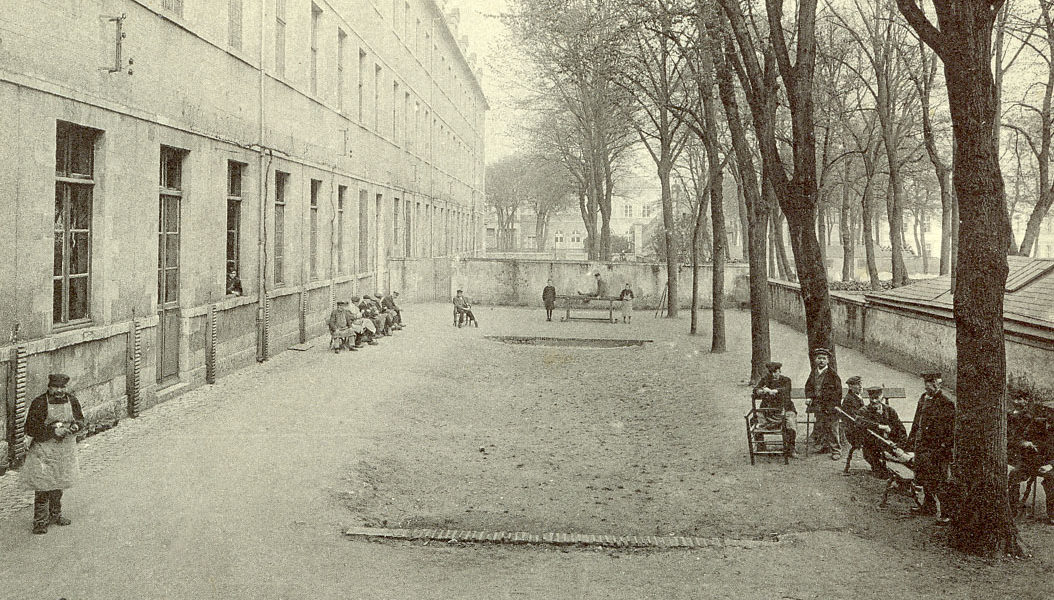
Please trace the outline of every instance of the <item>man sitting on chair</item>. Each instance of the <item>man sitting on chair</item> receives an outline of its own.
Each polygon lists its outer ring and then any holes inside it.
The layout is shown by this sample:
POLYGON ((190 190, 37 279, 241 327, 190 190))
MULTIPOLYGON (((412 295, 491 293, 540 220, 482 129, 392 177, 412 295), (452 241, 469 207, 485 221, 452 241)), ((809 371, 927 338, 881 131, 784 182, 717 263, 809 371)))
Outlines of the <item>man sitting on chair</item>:
POLYGON ((758 427, 764 429, 773 429, 780 428, 782 432, 784 455, 791 458, 797 458, 795 450, 796 428, 796 409, 791 398, 791 379, 781 374, 782 363, 776 362, 769 362, 765 364, 769 374, 760 379, 753 390, 753 397, 761 401, 758 412, 758 427))
MULTIPOLYGON (((338 353, 343 349, 347 349, 352 351, 357 350, 355 343, 356 335, 356 329, 352 315, 348 309, 348 301, 341 300, 336 302, 336 308, 332 311, 327 320, 327 325, 331 335, 331 345, 336 342, 334 353, 338 353)), ((358 324, 358 332, 362 332, 362 325, 358 324)))
POLYGON ((459 328, 463 324, 472 324, 478 327, 478 323, 472 312, 468 299, 463 294, 463 290, 458 289, 456 295, 453 299, 453 303, 456 313, 456 323, 459 328))
MULTIPOLYGON (((899 446, 905 443, 907 436, 907 432, 896 411, 890 407, 883 397, 883 388, 879 386, 872 386, 867 388, 870 403, 859 413, 861 423, 865 428, 893 442, 899 446)), ((863 440, 863 453, 874 474, 881 477, 888 476, 885 459, 883 453, 888 447, 869 433, 863 432, 867 435, 863 440)))

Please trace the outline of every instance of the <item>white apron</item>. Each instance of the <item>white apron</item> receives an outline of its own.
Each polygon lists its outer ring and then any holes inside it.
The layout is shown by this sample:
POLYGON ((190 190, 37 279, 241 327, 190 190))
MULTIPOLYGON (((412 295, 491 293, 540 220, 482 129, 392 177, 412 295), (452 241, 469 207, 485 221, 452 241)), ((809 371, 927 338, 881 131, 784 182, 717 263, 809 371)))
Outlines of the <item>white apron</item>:
MULTIPOLYGON (((76 450, 76 434, 70 434, 61 440, 34 440, 27 453, 25 462, 20 471, 22 482, 31 489, 39 491, 66 489, 72 486, 79 476, 79 467, 76 450)), ((69 402, 56 404, 48 403, 48 413, 45 424, 50 428, 53 423, 61 421, 68 425, 73 421, 72 406, 69 402)))

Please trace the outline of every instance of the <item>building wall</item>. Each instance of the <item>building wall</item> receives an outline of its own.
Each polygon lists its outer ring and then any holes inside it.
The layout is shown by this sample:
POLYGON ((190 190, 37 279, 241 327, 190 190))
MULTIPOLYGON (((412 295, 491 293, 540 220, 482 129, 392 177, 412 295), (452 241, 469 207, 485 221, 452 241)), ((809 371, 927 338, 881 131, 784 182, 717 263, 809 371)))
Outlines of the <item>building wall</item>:
MULTIPOLYGON (((927 314, 871 304, 860 295, 831 293, 832 319, 835 339, 839 344, 857 349, 874 358, 907 371, 917 373, 927 370, 939 370, 944 376, 946 385, 954 387, 956 378, 956 330, 951 315, 927 314)), ((1049 367, 1054 349, 1051 343, 1006 333, 1007 378, 1020 385, 1038 388, 1043 393, 1054 396, 1054 374, 1049 367)), ((804 312, 800 289, 796 284, 770 280, 770 317, 804 331, 804 312)))
POLYGON ((4 441, 11 439, 15 390, 12 375, 17 346, 26 347, 29 398, 41 392, 48 372, 66 371, 93 422, 111 421, 127 415, 130 395, 139 394, 142 408, 204 380, 209 346, 216 348, 216 373, 223 374, 318 334, 335 296, 387 287, 389 258, 472 254, 482 250, 485 98, 456 33, 456 19, 446 17, 432 0, 393 3, 380 0, 240 0, 111 0, 44 3, 16 0, 3 5, 4 41, 0 50, 0 157, 8 166, 0 174, 0 247, 9 258, 0 264, 0 333, 12 343, 0 346, 5 417, 4 441), (57 128, 61 122, 96 130, 91 214, 89 318, 71 325, 56 324, 52 315, 57 128), (175 320, 178 324, 178 378, 158 384, 159 175, 163 145, 182 151, 182 190, 179 243, 172 247, 180 263, 175 320), (238 265, 244 296, 227 296, 225 288, 228 161, 243 165, 238 265), (276 172, 287 173, 282 279, 276 278, 276 172), (141 331, 141 386, 132 390, 132 323, 141 331), (317 181, 317 209, 310 206, 312 180, 317 181), (360 231, 360 197, 364 199, 365 227, 360 231), (124 33, 117 67, 118 25, 124 33), (344 188, 344 211, 338 211, 338 195, 344 188), (313 211, 316 237, 311 247, 313 211))

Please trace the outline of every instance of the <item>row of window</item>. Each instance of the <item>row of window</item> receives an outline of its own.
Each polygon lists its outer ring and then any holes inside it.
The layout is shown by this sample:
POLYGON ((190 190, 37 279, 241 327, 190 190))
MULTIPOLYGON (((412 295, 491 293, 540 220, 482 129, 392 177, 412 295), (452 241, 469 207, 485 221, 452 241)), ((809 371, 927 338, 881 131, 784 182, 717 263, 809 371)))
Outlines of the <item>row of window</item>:
MULTIPOLYGON (((95 182, 94 148, 101 131, 58 121, 56 129, 53 296, 53 321, 57 324, 73 324, 90 319, 92 213, 95 182)), ((161 145, 159 162, 157 294, 159 307, 176 307, 179 300, 181 214, 184 185, 183 167, 188 151, 161 145)), ((463 212, 393 198, 390 228, 392 244, 388 255, 414 256, 417 232, 415 228, 427 223, 428 253, 468 250, 472 245, 473 220, 463 212), (433 226, 446 234, 437 242, 432 238, 433 226)), ((241 229, 247 164, 229 159, 227 163, 225 265, 227 294, 241 294, 241 229)), ((274 171, 273 236, 269 245, 273 263, 273 283, 281 285, 287 282, 286 246, 286 217, 291 177, 290 172, 274 171)), ((378 264, 377 252, 370 252, 370 242, 380 237, 381 214, 385 211, 383 194, 375 194, 374 236, 370 235, 369 192, 362 188, 358 200, 358 231, 357 266, 376 271, 378 264)), ((320 278, 319 249, 319 217, 323 180, 311 179, 309 183, 308 216, 308 264, 311 280, 320 278)), ((338 184, 336 192, 334 273, 346 275, 354 265, 349 264, 345 243, 348 186, 338 184)))

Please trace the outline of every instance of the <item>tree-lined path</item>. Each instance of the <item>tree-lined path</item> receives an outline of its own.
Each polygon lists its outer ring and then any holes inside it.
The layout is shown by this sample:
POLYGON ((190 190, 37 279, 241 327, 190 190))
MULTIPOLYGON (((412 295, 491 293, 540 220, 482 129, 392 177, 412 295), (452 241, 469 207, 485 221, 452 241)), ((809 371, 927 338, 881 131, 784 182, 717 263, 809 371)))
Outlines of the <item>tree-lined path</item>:
MULTIPOLYGON (((83 481, 67 493, 65 505, 74 525, 31 536, 29 492, 19 490, 14 472, 0 478, 1 597, 77 598, 666 598, 977 597, 1044 597, 1043 579, 1053 566, 1054 528, 1021 520, 1021 535, 1037 557, 1029 562, 988 564, 944 549, 944 531, 927 519, 907 517, 907 504, 897 498, 887 510, 876 508, 883 482, 868 476, 861 458, 848 478, 825 456, 805 458, 786 466, 775 460, 749 466, 741 417, 749 405, 750 336, 730 334, 727 354, 710 355, 708 332, 686 337, 685 320, 655 319, 641 310, 632 326, 544 321, 542 310, 479 307, 480 329, 453 329, 446 304, 409 306, 410 327, 366 351, 333 355, 319 339, 308 352, 289 352, 172 400, 81 444, 83 481), (363 541, 343 536, 344 529, 363 525, 619 535, 686 535, 731 541, 727 546, 693 550, 631 550, 363 541), (501 336, 650 339, 644 346, 609 348, 507 344, 486 337, 501 336), (61 577, 42 574, 52 564, 65 566, 61 577), (741 540, 762 542, 748 549, 735 544, 741 540)), ((865 382, 904 386, 910 398, 894 405, 908 419, 922 385, 917 379, 840 348, 839 371, 864 376, 865 382)), ((807 371, 804 336, 773 324, 773 354, 799 386, 807 371)), ((748 330, 749 314, 730 311, 727 327, 734 333, 748 330)))

